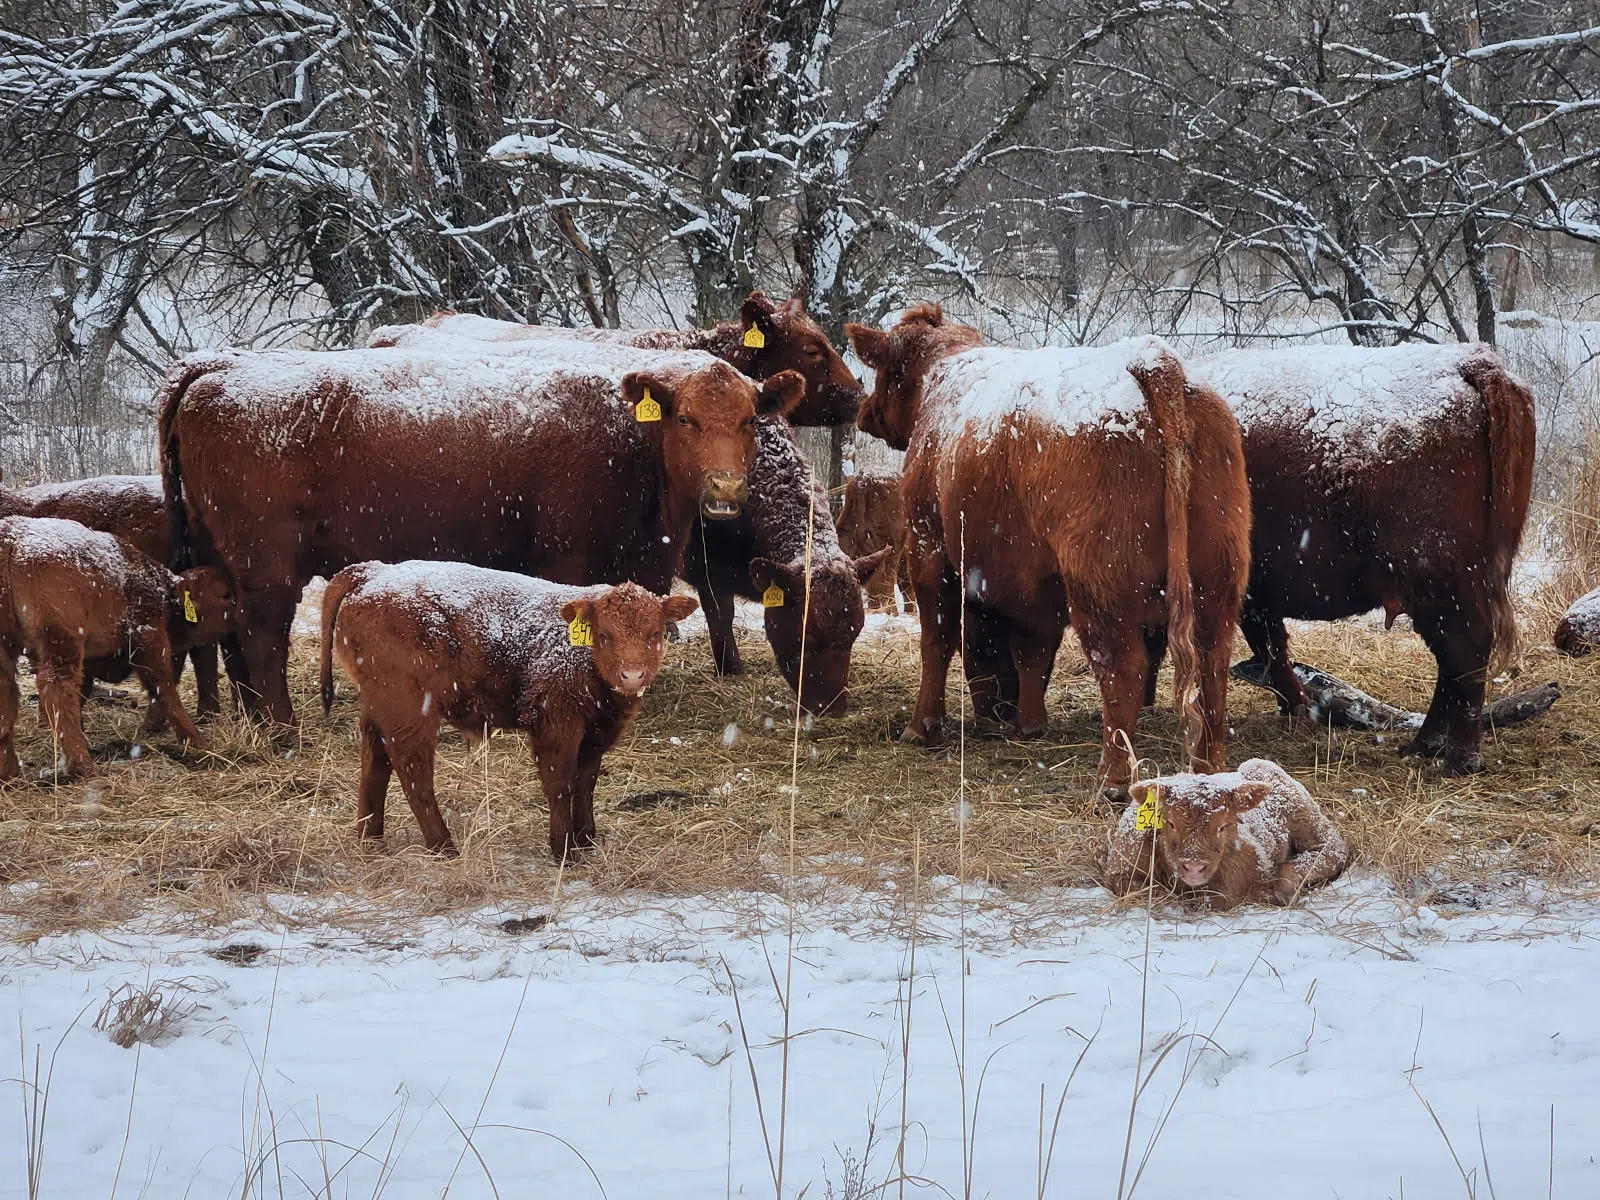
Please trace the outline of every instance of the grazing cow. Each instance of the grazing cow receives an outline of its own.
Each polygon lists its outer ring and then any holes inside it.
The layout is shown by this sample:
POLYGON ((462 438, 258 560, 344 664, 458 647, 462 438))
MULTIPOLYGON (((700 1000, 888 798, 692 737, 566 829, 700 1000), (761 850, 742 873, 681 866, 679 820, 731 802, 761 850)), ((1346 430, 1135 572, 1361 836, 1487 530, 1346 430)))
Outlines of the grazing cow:
POLYGON ((1137 783, 1130 790, 1131 800, 1111 834, 1106 861, 1106 884, 1112 892, 1125 895, 1150 885, 1174 891, 1182 898, 1225 909, 1247 902, 1287 905, 1308 889, 1330 882, 1346 868, 1351 858, 1348 843, 1304 787, 1274 762, 1252 758, 1231 773, 1175 775, 1137 783))
POLYGON ((1390 623, 1404 611, 1438 661, 1438 678, 1426 719, 1407 751, 1442 756, 1446 774, 1482 770, 1480 713, 1487 679, 1513 658, 1518 636, 1508 585, 1529 505, 1535 444, 1532 396, 1486 345, 1373 348, 1314 346, 1221 353, 1192 361, 1190 375, 1226 398, 1242 425, 1254 516, 1250 579, 1241 617, 1242 631, 1287 712, 1304 717, 1308 711, 1287 644, 1284 618, 1332 620, 1382 607, 1390 623))
POLYGON ((896 583, 901 586, 907 613, 916 611, 905 551, 905 522, 900 475, 856 474, 847 481, 836 524, 840 546, 850 555, 865 555, 887 550, 882 563, 865 582, 869 610, 896 612, 896 583))
POLYGON ((1556 649, 1562 653, 1574 657, 1582 657, 1600 647, 1600 588, 1586 594, 1573 603, 1557 625, 1553 639, 1556 649))
POLYGON ((816 482, 803 454, 783 422, 764 422, 757 429, 757 450, 750 474, 750 499, 740 519, 724 522, 703 522, 686 547, 683 575, 700 594, 718 674, 739 674, 743 667, 733 633, 735 595, 762 600, 765 633, 780 669, 807 711, 824 716, 841 716, 847 706, 851 649, 864 624, 860 582, 879 568, 887 550, 852 560, 838 545, 825 489, 816 482), (806 560, 810 554, 809 587, 806 560))
POLYGON ((753 380, 762 381, 785 370, 797 370, 806 380, 805 398, 789 413, 791 424, 812 426, 853 423, 862 393, 860 384, 797 295, 779 306, 758 290, 744 301, 738 321, 723 322, 707 329, 617 329, 532 326, 446 311, 437 313, 420 325, 386 326, 375 331, 368 343, 372 347, 426 345, 433 333, 498 341, 555 339, 660 350, 697 350, 713 354, 753 380))
POLYGON ((176 690, 172 669, 175 655, 197 640, 217 640, 231 617, 229 588, 220 573, 205 567, 177 575, 113 536, 65 519, 12 516, 0 519, 0 778, 13 778, 21 769, 14 750, 14 729, 19 703, 15 659, 24 652, 35 666, 41 721, 54 732, 70 775, 90 774, 94 768, 81 721, 82 685, 86 669, 113 680, 134 672, 151 698, 144 728, 154 731, 170 719, 183 741, 205 745, 176 690))
POLYGON ((357 349, 343 352, 224 352, 185 358, 171 370, 160 400, 160 441, 166 494, 178 542, 203 562, 225 566, 239 592, 241 650, 264 717, 292 724, 286 677, 289 632, 299 592, 310 578, 368 559, 441 558, 524 572, 570 584, 631 580, 662 594, 670 588, 696 517, 736 518, 744 501, 759 416, 784 413, 800 400, 805 383, 794 371, 776 374, 758 387, 709 354, 629 352, 630 370, 595 362, 578 372, 497 354, 357 349))
POLYGON ((663 660, 665 624, 689 616, 698 605, 691 597, 660 597, 635 584, 575 588, 521 575, 452 563, 410 561, 394 565, 369 561, 343 569, 332 578, 322 599, 321 682, 324 713, 332 707, 334 656, 360 687, 361 778, 356 808, 362 836, 383 836, 386 787, 395 770, 429 849, 454 854, 455 846, 434 797, 434 759, 441 720, 472 734, 495 729, 525 729, 550 811, 549 846, 557 860, 594 844, 593 792, 603 758, 629 724, 663 660))
POLYGON ((848 331, 858 353, 877 373, 875 389, 862 408, 861 427, 907 453, 903 470, 911 575, 921 613, 923 681, 905 739, 925 743, 938 739, 945 712, 945 677, 969 615, 976 633, 1003 629, 1007 666, 1016 674, 1016 732, 1034 736, 1045 728, 1044 689, 1062 630, 1069 619, 1079 636, 1102 694, 1103 746, 1098 775, 1114 791, 1132 779, 1129 749, 1149 670, 1146 636, 1169 631, 1177 673, 1176 695, 1189 761, 1201 769, 1220 769, 1224 762, 1227 666, 1248 560, 1249 501, 1237 424, 1212 392, 1186 386, 1183 366, 1162 341, 1147 337, 1100 349, 1022 351, 983 348, 976 329, 945 320, 938 305, 918 305, 886 332, 852 324, 848 331))
MULTIPOLYGON (((38 485, 18 490, 0 488, 0 514, 62 518, 114 535, 160 563, 166 564, 172 560, 169 524, 159 476, 101 476, 81 480, 38 485)), ((203 719, 220 712, 217 649, 214 643, 191 644, 187 654, 194 667, 198 694, 197 714, 203 719)), ((85 697, 89 694, 96 679, 108 678, 86 667, 84 681, 85 697)), ((182 676, 182 658, 174 664, 174 680, 182 676)))

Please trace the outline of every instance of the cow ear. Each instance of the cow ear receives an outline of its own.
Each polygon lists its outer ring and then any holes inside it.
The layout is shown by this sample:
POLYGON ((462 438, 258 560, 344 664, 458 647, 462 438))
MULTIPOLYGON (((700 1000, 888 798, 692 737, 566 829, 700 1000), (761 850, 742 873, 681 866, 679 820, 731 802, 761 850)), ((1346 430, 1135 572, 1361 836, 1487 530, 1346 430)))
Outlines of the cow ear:
POLYGON ((1159 801, 1160 795, 1160 785, 1156 780, 1132 783, 1127 790, 1132 802, 1136 806, 1142 805, 1151 798, 1152 792, 1159 801))
POLYGON ((805 377, 795 370, 784 370, 770 377, 761 383, 756 404, 756 412, 761 415, 780 414, 787 417, 803 400, 806 388, 805 377))
POLYGON ((774 331, 774 318, 777 308, 765 293, 759 290, 751 292, 741 307, 740 318, 743 329, 748 330, 753 326, 758 327, 766 334, 774 331))
POLYGON ((587 599, 579 599, 570 601, 564 604, 560 610, 561 618, 569 624, 580 619, 588 623, 593 623, 594 605, 592 601, 587 599))
POLYGON ((801 316, 806 315, 806 311, 803 293, 799 291, 795 291, 787 302, 784 307, 788 313, 801 316))
POLYGON ((662 614, 665 622, 675 622, 684 620, 694 613, 699 607, 699 601, 691 597, 681 596, 669 596, 662 601, 662 614))
POLYGON ((894 546, 885 546, 879 550, 864 556, 854 559, 852 565, 859 583, 864 584, 869 578, 883 563, 894 550, 894 546))
POLYGON ((892 335, 871 326, 848 322, 845 333, 857 354, 866 365, 876 370, 886 369, 894 361, 894 340, 892 335))
POLYGON ((789 582, 789 573, 786 568, 773 560, 758 556, 750 561, 748 570, 750 579, 756 591, 760 592, 775 583, 783 587, 789 582))
POLYGON ((1272 792, 1270 785, 1260 782, 1246 782, 1233 790, 1228 796, 1227 805, 1232 812, 1242 813, 1254 808, 1266 799, 1272 792))
POLYGON ((640 422, 657 420, 672 414, 675 401, 675 389, 672 383, 658 375, 647 372, 629 372, 622 377, 621 390, 624 400, 640 422), (640 414, 639 407, 645 400, 647 391, 650 399, 661 409, 659 414, 640 414))

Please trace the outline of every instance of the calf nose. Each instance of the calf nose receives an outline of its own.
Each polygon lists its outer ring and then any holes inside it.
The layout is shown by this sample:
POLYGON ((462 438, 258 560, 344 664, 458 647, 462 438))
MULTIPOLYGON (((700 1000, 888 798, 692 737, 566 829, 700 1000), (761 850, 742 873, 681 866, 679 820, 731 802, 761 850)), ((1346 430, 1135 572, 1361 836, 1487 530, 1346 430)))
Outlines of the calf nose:
POLYGON ((624 668, 619 671, 619 681, 622 685, 622 690, 632 692, 642 691, 648 682, 648 672, 643 668, 624 668))
POLYGON ((744 475, 727 472, 707 472, 703 479, 701 505, 703 514, 710 519, 730 519, 739 515, 742 505, 748 496, 748 484, 744 475))

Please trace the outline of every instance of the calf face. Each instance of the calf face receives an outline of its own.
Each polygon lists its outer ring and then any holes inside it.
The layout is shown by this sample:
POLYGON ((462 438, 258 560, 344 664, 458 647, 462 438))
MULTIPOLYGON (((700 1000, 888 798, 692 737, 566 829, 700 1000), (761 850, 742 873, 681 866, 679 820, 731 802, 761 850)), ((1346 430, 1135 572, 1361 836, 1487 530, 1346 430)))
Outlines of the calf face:
POLYGON ((787 415, 803 398, 806 382, 796 371, 780 371, 757 386, 729 366, 720 362, 676 379, 653 372, 631 372, 622 379, 622 393, 629 406, 637 409, 647 393, 659 405, 663 460, 669 487, 683 495, 697 490, 701 515, 714 520, 737 518, 748 493, 747 475, 755 450, 755 428, 758 418, 774 414, 787 415))
POLYGON ((804 413, 796 412, 797 421, 803 414, 807 423, 844 424, 853 422, 864 389, 817 323, 809 316, 798 294, 779 307, 762 292, 753 292, 741 307, 740 322, 748 339, 752 329, 758 330, 761 344, 751 361, 753 371, 765 377, 782 370, 795 370, 805 379, 804 413))
POLYGON ((1225 856, 1239 847, 1238 815, 1255 807, 1271 793, 1268 783, 1246 782, 1230 789, 1189 787, 1181 796, 1153 781, 1134 784, 1128 791, 1132 799, 1142 806, 1154 805, 1160 822, 1155 841, 1157 855, 1173 879, 1190 888, 1204 888, 1212 882, 1225 856))
POLYGON ((846 325, 847 334, 861 360, 875 370, 874 390, 861 405, 857 420, 861 429, 902 451, 907 449, 920 411, 923 383, 930 364, 951 348, 972 348, 982 344, 981 335, 972 327, 945 320, 940 305, 924 303, 909 309, 896 326, 886 331, 859 324, 846 325))
POLYGON ((851 650, 865 623, 860 584, 881 562, 886 551, 847 563, 839 562, 813 565, 808 592, 805 572, 762 557, 752 560, 749 570, 755 591, 763 595, 764 629, 781 673, 796 693, 804 710, 819 716, 840 717, 848 706, 848 680, 851 650), (768 595, 778 602, 769 604, 768 595))
POLYGON ((672 596, 660 598, 634 583, 624 583, 594 599, 574 600, 561 607, 561 616, 569 623, 580 618, 593 628, 593 658, 597 672, 612 690, 627 696, 641 696, 658 673, 664 653, 666 624, 688 618, 699 606, 694 598, 672 596))

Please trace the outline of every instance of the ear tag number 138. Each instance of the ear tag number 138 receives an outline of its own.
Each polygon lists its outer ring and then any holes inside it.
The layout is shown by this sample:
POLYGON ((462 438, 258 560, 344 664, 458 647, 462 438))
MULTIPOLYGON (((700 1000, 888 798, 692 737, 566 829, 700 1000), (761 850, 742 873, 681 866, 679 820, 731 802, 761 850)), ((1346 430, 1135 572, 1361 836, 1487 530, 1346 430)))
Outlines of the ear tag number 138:
POLYGON ((1141 802, 1136 814, 1136 831, 1159 830, 1163 828, 1164 822, 1160 807, 1159 790, 1152 788, 1147 790, 1145 799, 1141 802))
POLYGON ((651 395, 649 389, 645 388, 641 399, 635 407, 636 422, 641 423, 660 422, 663 415, 661 406, 651 395))
POLYGON ((593 629, 591 623, 581 617, 576 617, 568 624, 569 640, 570 645, 576 647, 593 647, 593 629))

